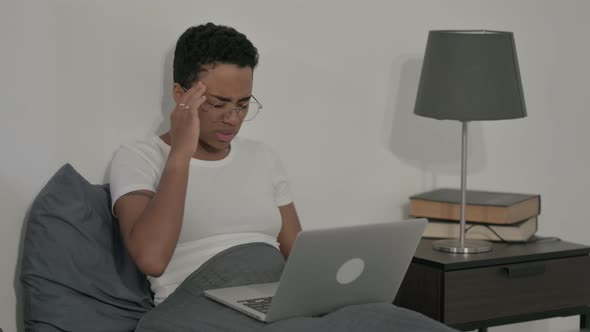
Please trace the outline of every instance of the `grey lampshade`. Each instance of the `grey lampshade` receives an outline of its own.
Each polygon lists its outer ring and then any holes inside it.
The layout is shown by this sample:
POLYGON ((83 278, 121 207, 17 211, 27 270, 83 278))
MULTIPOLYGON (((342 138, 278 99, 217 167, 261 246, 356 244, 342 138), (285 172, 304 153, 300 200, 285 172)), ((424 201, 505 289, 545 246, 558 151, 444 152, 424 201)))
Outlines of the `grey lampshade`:
POLYGON ((456 30, 454 31, 430 31, 428 37, 415 105, 414 113, 428 118, 468 121, 511 119, 526 117, 526 111, 513 33, 509 32, 474 30, 456 30))

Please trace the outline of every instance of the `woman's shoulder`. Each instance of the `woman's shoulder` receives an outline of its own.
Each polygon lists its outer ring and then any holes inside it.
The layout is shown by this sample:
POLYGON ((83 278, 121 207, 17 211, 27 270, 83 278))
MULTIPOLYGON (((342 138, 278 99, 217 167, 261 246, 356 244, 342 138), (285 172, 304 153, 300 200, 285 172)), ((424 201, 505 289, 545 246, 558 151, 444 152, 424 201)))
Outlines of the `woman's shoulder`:
POLYGON ((122 143, 115 153, 115 157, 128 159, 128 158, 145 160, 157 168, 159 166, 164 162, 168 153, 166 143, 161 140, 157 135, 146 139, 138 139, 122 143))

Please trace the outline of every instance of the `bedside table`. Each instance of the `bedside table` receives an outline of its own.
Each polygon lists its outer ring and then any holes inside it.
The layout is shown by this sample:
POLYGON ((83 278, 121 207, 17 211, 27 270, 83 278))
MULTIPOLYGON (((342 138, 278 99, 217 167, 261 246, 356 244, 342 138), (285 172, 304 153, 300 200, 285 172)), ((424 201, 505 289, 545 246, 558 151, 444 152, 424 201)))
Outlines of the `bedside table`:
POLYGON ((488 327, 554 317, 580 315, 580 328, 590 327, 590 247, 558 240, 548 239, 526 244, 494 243, 492 252, 467 255, 446 253, 432 250, 433 239, 422 239, 395 299, 394 304, 422 313, 445 324, 461 330, 474 330, 486 331, 488 327))

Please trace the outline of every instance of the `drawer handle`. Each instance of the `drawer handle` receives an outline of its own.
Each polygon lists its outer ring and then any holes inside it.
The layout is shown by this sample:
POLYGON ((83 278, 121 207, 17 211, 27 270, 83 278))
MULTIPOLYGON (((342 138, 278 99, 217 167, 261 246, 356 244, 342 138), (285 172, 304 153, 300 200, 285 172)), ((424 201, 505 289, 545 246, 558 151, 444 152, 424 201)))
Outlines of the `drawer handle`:
POLYGON ((531 264, 529 265, 522 265, 518 266, 504 267, 503 269, 507 274, 508 278, 518 278, 529 277, 538 275, 543 274, 546 270, 545 265, 536 264, 536 265, 531 264))

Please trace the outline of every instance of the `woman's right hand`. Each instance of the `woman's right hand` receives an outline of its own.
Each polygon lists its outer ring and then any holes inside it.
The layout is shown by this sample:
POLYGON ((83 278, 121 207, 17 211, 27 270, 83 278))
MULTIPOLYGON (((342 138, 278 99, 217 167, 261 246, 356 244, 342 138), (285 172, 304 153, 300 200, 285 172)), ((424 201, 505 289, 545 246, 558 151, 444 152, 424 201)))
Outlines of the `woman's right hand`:
POLYGON ((174 153, 189 159, 193 157, 197 149, 200 133, 199 108, 206 99, 205 95, 206 87, 202 82, 199 82, 186 91, 172 112, 170 117, 171 123, 171 128, 170 132, 171 140, 171 154, 174 153))

